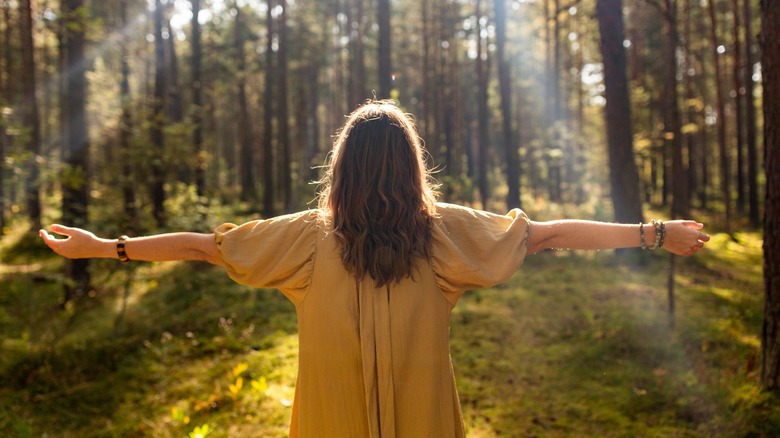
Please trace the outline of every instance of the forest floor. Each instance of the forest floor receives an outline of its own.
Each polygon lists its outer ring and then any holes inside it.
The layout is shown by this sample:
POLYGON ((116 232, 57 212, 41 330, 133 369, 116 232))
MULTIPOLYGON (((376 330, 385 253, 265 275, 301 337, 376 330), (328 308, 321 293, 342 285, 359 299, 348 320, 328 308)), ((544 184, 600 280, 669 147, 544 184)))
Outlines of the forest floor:
MULTIPOLYGON (((524 266, 505 286, 466 293, 452 315, 452 356, 469 437, 639 436, 643 437, 732 436, 780 436, 780 399, 759 390, 760 334, 763 311, 762 245, 759 233, 737 233, 733 239, 719 233, 697 256, 678 260, 675 281, 676 314, 672 328, 667 307, 668 254, 628 254, 631 264, 612 252, 548 252, 528 257, 524 266)), ((112 437, 117 436, 193 437, 207 432, 211 437, 237 436, 286 437, 294 390, 297 356, 296 318, 293 306, 279 293, 235 285, 219 268, 199 263, 118 264, 114 259, 93 262, 95 293, 62 306, 62 261, 18 230, 0 242, 0 436, 112 437)))

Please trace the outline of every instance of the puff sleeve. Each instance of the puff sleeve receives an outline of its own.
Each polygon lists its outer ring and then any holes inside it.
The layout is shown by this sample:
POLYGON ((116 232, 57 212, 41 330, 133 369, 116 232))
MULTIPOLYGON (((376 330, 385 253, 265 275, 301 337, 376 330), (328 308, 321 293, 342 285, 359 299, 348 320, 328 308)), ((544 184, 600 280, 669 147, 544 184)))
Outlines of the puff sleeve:
MULTIPOLYGON (((215 229, 215 237, 219 253, 226 271, 231 278, 238 283, 255 287, 268 287, 277 288, 285 292, 304 292, 308 287, 311 280, 316 249, 318 224, 318 213, 315 209, 269 219, 251 221, 239 226, 231 223, 223 224, 215 229)), ((290 293, 284 293, 294 300, 290 293)))
POLYGON ((518 209, 514 209, 504 216, 455 205, 439 203, 437 207, 437 218, 434 222, 433 231, 433 242, 431 262, 439 286, 446 293, 453 293, 453 303, 465 290, 492 286, 507 281, 522 264, 527 253, 527 246, 530 233, 530 222, 526 214, 518 209))

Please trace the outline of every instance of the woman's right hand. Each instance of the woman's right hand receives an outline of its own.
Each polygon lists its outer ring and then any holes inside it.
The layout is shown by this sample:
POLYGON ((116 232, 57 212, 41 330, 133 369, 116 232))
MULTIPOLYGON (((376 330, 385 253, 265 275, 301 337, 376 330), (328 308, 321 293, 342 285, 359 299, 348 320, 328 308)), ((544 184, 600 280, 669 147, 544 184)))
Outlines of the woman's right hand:
POLYGON ((663 245, 664 249, 673 254, 683 256, 691 256, 704 246, 710 239, 709 235, 701 231, 704 225, 695 221, 687 220, 673 220, 671 221, 665 221, 666 234, 663 245))
POLYGON ((112 247, 111 241, 104 239, 100 239, 90 232, 79 228, 68 227, 54 223, 50 228, 53 233, 68 236, 64 239, 59 239, 52 235, 42 228, 39 232, 39 236, 43 239, 44 243, 48 246, 56 253, 62 256, 73 259, 103 257, 112 257, 113 254, 109 252, 112 247))

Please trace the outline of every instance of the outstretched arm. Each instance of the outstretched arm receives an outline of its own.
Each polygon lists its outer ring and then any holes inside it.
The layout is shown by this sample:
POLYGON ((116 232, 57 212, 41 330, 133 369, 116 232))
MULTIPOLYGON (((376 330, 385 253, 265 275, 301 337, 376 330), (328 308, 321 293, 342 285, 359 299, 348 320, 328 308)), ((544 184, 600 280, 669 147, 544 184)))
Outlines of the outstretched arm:
MULTIPOLYGON (((213 234, 182 232, 130 238, 125 243, 125 252, 130 260, 149 261, 200 260, 216 264, 222 264, 218 252, 213 234)), ((58 254, 68 258, 118 258, 117 247, 118 239, 102 239, 85 230, 55 224, 51 226, 51 231, 57 234, 68 236, 64 239, 59 239, 51 235, 45 230, 40 230, 39 235, 50 248, 58 254)))
MULTIPOLYGON (((532 230, 529 243, 529 253, 535 253, 547 248, 564 249, 581 249, 590 250, 640 247, 640 234, 639 225, 622 224, 577 220, 557 220, 546 222, 531 222, 532 230)), ((707 234, 700 231, 704 224, 686 220, 665 221, 666 235, 663 248, 674 254, 686 256, 691 255, 703 246, 710 238, 707 234)), ((653 224, 643 224, 645 239, 648 246, 652 246, 655 241, 655 232, 653 224)))

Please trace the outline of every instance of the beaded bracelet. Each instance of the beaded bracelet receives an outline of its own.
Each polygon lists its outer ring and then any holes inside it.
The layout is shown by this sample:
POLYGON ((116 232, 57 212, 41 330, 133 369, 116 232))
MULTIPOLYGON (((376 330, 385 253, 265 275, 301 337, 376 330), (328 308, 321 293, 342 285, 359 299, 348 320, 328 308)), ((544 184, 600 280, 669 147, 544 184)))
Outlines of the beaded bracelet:
POLYGON ((640 222, 639 226, 640 236, 640 245, 641 249, 646 250, 650 248, 646 245, 644 230, 644 224, 640 222))
POLYGON ((124 263, 128 262, 130 260, 126 253, 125 246, 126 242, 129 237, 125 235, 123 235, 118 238, 117 243, 117 252, 119 260, 124 263))
POLYGON ((657 247, 662 247, 664 243, 665 237, 665 224, 663 221, 654 219, 652 222, 656 229, 657 241, 658 242, 657 247))

